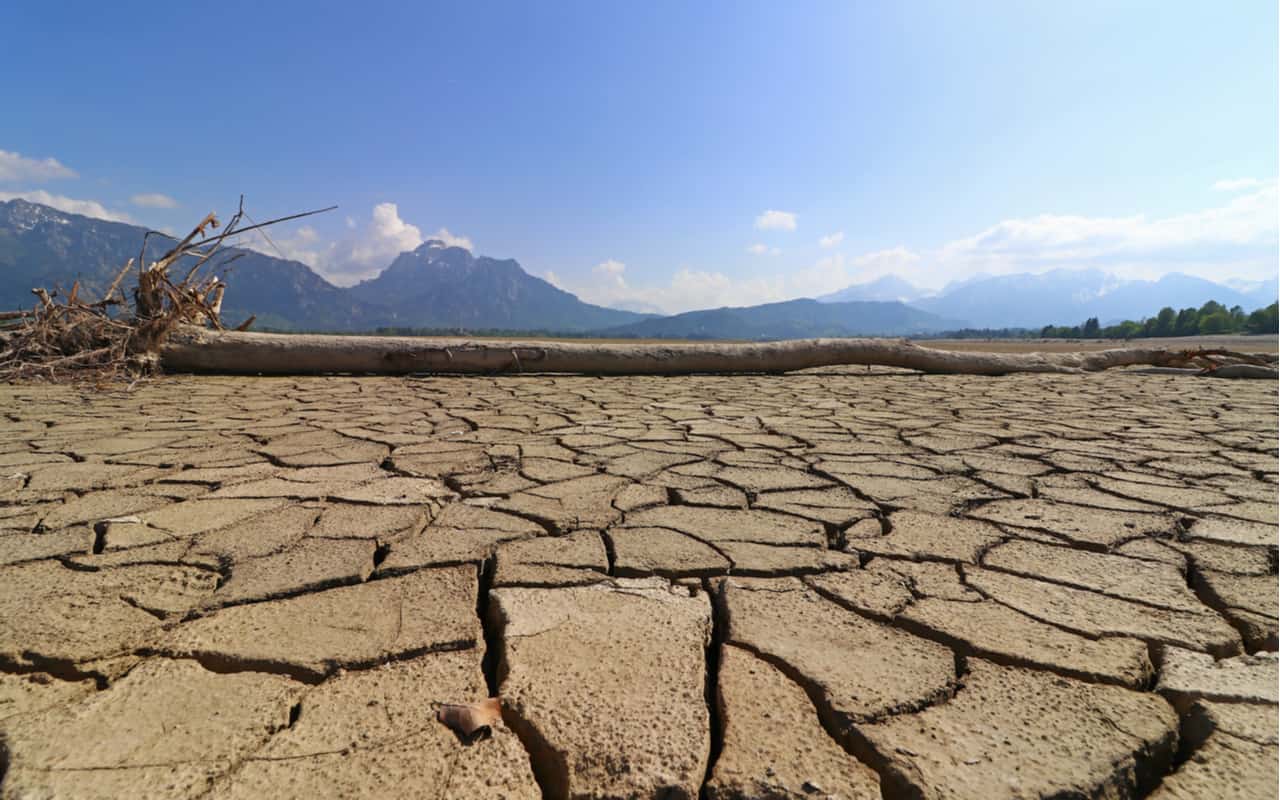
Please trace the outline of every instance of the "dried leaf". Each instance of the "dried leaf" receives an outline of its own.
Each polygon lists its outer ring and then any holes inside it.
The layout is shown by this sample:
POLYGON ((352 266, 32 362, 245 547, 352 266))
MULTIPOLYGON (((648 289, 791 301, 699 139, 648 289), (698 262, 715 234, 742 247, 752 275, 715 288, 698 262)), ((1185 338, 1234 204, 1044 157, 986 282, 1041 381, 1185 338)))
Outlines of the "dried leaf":
POLYGON ((469 704, 442 704, 437 710, 436 719, 450 728, 460 735, 469 738, 482 728, 490 727, 501 719, 501 698, 493 697, 469 704))

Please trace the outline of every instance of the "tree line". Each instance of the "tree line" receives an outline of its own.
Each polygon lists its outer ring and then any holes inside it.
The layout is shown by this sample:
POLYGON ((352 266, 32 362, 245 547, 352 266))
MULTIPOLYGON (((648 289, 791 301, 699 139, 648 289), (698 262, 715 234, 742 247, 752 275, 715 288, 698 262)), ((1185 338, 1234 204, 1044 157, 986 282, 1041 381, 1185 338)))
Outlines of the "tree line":
POLYGON ((1279 304, 1275 303, 1247 314, 1239 305, 1229 308, 1211 299, 1199 308, 1186 308, 1179 310, 1164 306, 1155 316, 1136 321, 1127 320, 1103 328, 1096 317, 1089 318, 1082 325, 1070 326, 1046 325, 1040 332, 1040 338, 1102 338, 1125 339, 1242 333, 1253 334, 1277 333, 1280 323, 1278 316, 1279 304))

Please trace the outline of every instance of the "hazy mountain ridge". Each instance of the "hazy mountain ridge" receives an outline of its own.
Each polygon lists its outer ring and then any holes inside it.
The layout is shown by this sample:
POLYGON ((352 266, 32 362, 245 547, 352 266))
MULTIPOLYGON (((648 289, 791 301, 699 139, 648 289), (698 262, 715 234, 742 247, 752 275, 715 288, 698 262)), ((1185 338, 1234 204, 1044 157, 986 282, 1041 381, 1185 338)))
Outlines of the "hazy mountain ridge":
MULTIPOLYGON (((326 330, 370 330, 381 327, 467 330, 550 331, 658 338, 771 339, 828 336, 923 334, 969 327, 1027 327, 1077 324, 1096 316, 1103 324, 1152 316, 1162 307, 1199 307, 1209 300, 1251 311, 1277 301, 1277 280, 1235 281, 1229 286, 1176 272, 1155 281, 1126 281, 1099 270, 1056 270, 1044 273, 970 277, 932 294, 897 276, 887 276, 821 297, 745 307, 698 310, 669 317, 591 305, 524 270, 516 260, 487 258, 433 239, 400 255, 376 277, 349 288, 336 287, 304 264, 245 249, 227 248, 217 262, 239 256, 229 267, 223 316, 232 324, 256 314, 259 328, 326 330)), ((31 307, 34 286, 68 288, 78 279, 83 297, 98 298, 128 259, 137 257, 146 228, 71 214, 20 199, 0 203, 0 309, 31 307)), ((148 253, 158 256, 169 240, 152 237, 148 253)))
POLYGON ((858 297, 868 299, 886 290, 902 294, 917 293, 909 305, 951 319, 962 320, 970 327, 996 328, 1013 327, 1037 328, 1052 324, 1075 324, 1095 316, 1105 324, 1126 319, 1140 319, 1154 315, 1161 307, 1199 307, 1212 299, 1228 307, 1239 305, 1248 312, 1276 301, 1280 290, 1277 279, 1238 283, 1232 286, 1180 273, 1170 273, 1155 281, 1125 280, 1098 269, 1059 269, 1046 272, 977 277, 950 284, 939 292, 931 294, 894 275, 868 283, 856 284, 819 299, 826 303, 838 298, 858 297))
POLYGON ((780 339, 869 335, 905 335, 936 332, 961 326, 957 323, 897 302, 873 302, 821 303, 811 298, 745 307, 730 307, 693 311, 666 317, 649 319, 600 332, 605 336, 648 338, 732 339, 780 339))
POLYGON ((899 302, 908 304, 932 294, 929 290, 920 288, 897 276, 888 275, 869 282, 851 285, 841 290, 816 298, 823 303, 860 301, 876 301, 899 302))

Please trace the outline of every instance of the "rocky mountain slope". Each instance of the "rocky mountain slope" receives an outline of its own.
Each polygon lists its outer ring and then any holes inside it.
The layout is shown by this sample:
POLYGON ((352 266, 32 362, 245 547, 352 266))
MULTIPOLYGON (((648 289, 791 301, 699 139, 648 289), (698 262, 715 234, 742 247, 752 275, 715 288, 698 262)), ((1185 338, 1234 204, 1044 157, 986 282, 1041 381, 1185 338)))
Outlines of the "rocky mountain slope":
POLYGON ((575 332, 622 325, 644 319, 646 315, 587 304, 571 294, 525 272, 516 260, 478 257, 461 247, 450 247, 437 240, 429 240, 412 251, 402 253, 380 274, 349 289, 352 297, 375 308, 393 324, 416 327, 521 330, 549 330, 575 332))

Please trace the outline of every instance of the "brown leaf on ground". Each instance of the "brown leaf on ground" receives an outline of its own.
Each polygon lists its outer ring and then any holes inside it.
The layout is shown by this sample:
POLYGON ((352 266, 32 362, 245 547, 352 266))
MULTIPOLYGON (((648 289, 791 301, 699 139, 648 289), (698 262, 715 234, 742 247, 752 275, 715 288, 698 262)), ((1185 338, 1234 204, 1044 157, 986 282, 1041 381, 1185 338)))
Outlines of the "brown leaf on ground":
POLYGON ((443 704, 437 709, 436 718, 464 738, 470 738, 483 728, 490 727, 501 719, 501 698, 493 697, 469 704, 443 704))

